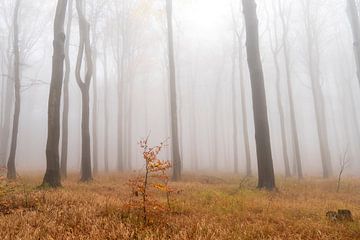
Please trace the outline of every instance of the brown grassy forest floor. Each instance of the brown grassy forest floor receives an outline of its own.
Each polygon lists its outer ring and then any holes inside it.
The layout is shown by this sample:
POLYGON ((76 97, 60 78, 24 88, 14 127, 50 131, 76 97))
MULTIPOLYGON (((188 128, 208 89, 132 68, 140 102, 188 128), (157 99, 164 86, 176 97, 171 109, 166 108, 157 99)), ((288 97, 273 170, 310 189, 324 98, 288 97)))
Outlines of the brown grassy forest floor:
POLYGON ((89 184, 79 184, 76 176, 71 176, 68 180, 63 182, 63 188, 58 190, 39 190, 35 188, 41 181, 41 177, 24 177, 16 183, 10 183, 6 191, 3 186, 0 198, 0 239, 160 239, 312 239, 360 239, 360 179, 345 179, 341 193, 336 193, 336 180, 307 179, 303 181, 278 179, 278 192, 259 191, 255 189, 257 179, 250 179, 239 189, 240 178, 232 177, 199 177, 185 176, 183 181, 172 185, 183 191, 172 198, 173 212, 151 217, 150 224, 143 226, 141 219, 128 214, 123 207, 129 196, 129 189, 126 185, 129 176, 98 176, 95 181, 89 184), (351 209, 355 222, 329 222, 324 215, 327 211, 341 208, 351 209))

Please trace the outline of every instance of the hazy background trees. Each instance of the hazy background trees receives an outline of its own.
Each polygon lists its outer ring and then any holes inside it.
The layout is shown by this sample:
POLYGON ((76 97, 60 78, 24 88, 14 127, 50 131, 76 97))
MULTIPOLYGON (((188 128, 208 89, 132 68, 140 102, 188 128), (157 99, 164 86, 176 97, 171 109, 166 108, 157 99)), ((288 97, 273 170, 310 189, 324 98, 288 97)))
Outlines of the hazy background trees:
MULTIPOLYGON (((83 1, 84 16, 90 23, 89 42, 94 70, 88 92, 89 108, 89 158, 93 160, 94 171, 126 171, 140 168, 141 164, 137 141, 150 133, 152 141, 157 142, 172 136, 168 149, 161 157, 174 159, 172 143, 175 139, 170 129, 178 129, 178 158, 184 171, 237 172, 255 176, 257 165, 253 103, 249 72, 246 66, 245 41, 246 35, 241 0, 172 0, 172 31, 170 35, 166 0, 83 1), (171 49, 167 43, 171 34, 172 39, 174 64, 169 64, 171 49), (171 98, 177 102, 176 116, 169 106, 171 98), (170 88, 169 75, 176 79, 170 88), (176 98, 169 90, 176 89, 176 98), (170 124, 175 117, 177 124, 170 124)), ((289 176, 318 175, 331 176, 332 168, 337 168, 339 157, 348 147, 352 175, 359 172, 359 122, 360 96, 357 76, 356 47, 356 24, 351 24, 360 11, 349 11, 349 6, 355 1, 278 0, 274 1, 256 0, 259 25, 259 48, 263 69, 272 154, 275 173, 289 176)), ((55 16, 57 2, 21 0, 19 20, 19 37, 21 97, 18 140, 15 163, 18 170, 42 170, 47 166, 44 151, 47 139, 47 101, 50 85, 53 30, 51 24, 55 16)), ((75 66, 79 43, 79 16, 70 12, 69 2, 64 21, 64 33, 68 36, 64 42, 65 58, 63 100, 56 103, 59 113, 59 128, 49 127, 50 131, 61 130, 61 145, 54 140, 53 154, 61 147, 62 176, 66 175, 65 170, 80 172, 81 116, 82 95, 76 83, 75 66)), ((15 104, 14 10, 16 1, 5 0, 0 3, 0 72, 0 135, 0 158, 2 167, 8 162, 15 104)), ((78 72, 84 76, 89 67, 78 72)), ((60 93, 57 89, 57 100, 60 93)))

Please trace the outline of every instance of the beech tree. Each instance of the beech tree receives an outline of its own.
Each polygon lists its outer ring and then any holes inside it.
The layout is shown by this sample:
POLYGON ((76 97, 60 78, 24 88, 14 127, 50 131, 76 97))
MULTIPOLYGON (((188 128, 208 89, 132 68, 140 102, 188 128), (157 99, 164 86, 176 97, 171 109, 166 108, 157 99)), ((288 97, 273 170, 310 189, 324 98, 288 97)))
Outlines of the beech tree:
POLYGON ((85 16, 83 12, 84 6, 83 0, 76 0, 76 7, 79 18, 79 28, 80 40, 77 60, 75 74, 76 72, 76 80, 81 92, 82 98, 82 120, 81 124, 82 136, 82 145, 81 168, 81 181, 85 182, 92 180, 91 156, 89 117, 90 118, 90 95, 89 91, 93 70, 92 56, 91 52, 90 39, 90 25, 85 16), (82 80, 81 73, 82 64, 83 60, 85 54, 85 58, 86 68, 84 80, 82 80))
POLYGON ((317 132, 320 146, 320 150, 323 172, 323 177, 326 178, 330 177, 332 174, 331 157, 329 145, 328 132, 328 125, 326 117, 325 101, 320 78, 320 60, 319 37, 319 30, 316 25, 318 16, 312 13, 317 6, 314 6, 314 2, 307 0, 303 0, 302 4, 304 9, 305 17, 305 25, 307 61, 307 66, 309 70, 309 74, 311 83, 312 92, 315 108, 315 115, 317 127, 317 132))
POLYGON ((285 64, 285 68, 287 84, 287 88, 289 97, 290 119, 292 137, 293 151, 293 158, 295 169, 297 173, 298 178, 303 178, 302 163, 301 161, 300 150, 298 132, 296 119, 295 112, 295 107, 293 90, 294 92, 293 86, 291 70, 290 63, 289 34, 289 24, 291 11, 291 7, 285 8, 285 4, 281 3, 283 1, 279 0, 278 1, 279 15, 281 20, 282 36, 281 35, 282 43, 282 47, 284 58, 285 64))
POLYGON ((17 143, 19 123, 20 112, 21 102, 21 96, 20 89, 21 91, 20 76, 20 60, 19 37, 19 26, 18 21, 20 4, 21 0, 16 0, 14 11, 13 20, 13 43, 14 61, 14 65, 13 69, 14 73, 14 82, 15 104, 12 131, 11 143, 10 148, 10 152, 7 165, 7 179, 16 179, 15 157, 16 155, 17 143))
POLYGON ((69 84, 71 67, 69 54, 70 40, 72 22, 73 14, 73 0, 69 0, 68 7, 67 29, 66 29, 65 52, 65 71, 63 91, 63 105, 62 128, 62 132, 61 155, 61 176, 66 179, 67 176, 67 167, 68 145, 68 126, 69 104, 69 84))
POLYGON ((357 76, 359 83, 360 81, 360 25, 359 14, 357 6, 355 0, 346 0, 347 2, 347 11, 352 31, 353 37, 353 48, 355 59, 356 66, 357 70, 357 76))
MULTIPOLYGON (((291 176, 289 160, 288 154, 287 139, 286 135, 285 118, 285 110, 283 106, 282 98, 281 81, 281 72, 279 60, 279 56, 283 47, 279 40, 279 36, 277 16, 278 14, 275 1, 271 1, 273 14, 272 16, 272 22, 269 18, 267 29, 268 27, 269 34, 269 42, 271 47, 271 51, 273 56, 273 61, 275 68, 276 93, 277 107, 278 107, 280 123, 280 132, 282 152, 285 170, 285 177, 289 177, 291 176), (273 23, 271 28, 270 23, 273 23)), ((268 15, 268 9, 266 9, 268 15)))
POLYGON ((67 3, 67 0, 58 0, 54 23, 54 35, 53 48, 52 72, 48 108, 48 135, 46 149, 46 172, 43 181, 44 186, 58 187, 61 186, 61 182, 59 162, 59 149, 60 127, 60 108, 62 85, 63 79, 65 48, 65 39, 64 26, 67 3))
MULTIPOLYGON (((5 167, 7 163, 10 143, 11 123, 12 122, 11 115, 14 104, 14 82, 12 77, 13 73, 13 59, 14 55, 10 47, 7 48, 4 46, 2 58, 1 70, 2 72, 2 91, 0 97, 1 101, 0 118, 0 166, 5 167)), ((7 6, 5 1, 1 1, 0 4, 1 9, 3 10, 0 15, 2 18, 2 20, 5 24, 5 31, 3 31, 7 36, 6 41, 8 46, 12 45, 13 40, 13 34, 11 34, 12 22, 10 15, 6 10, 7 6)))
POLYGON ((166 6, 168 34, 168 52, 169 70, 170 92, 171 125, 171 132, 172 152, 173 170, 173 174, 172 179, 176 181, 180 180, 182 167, 181 165, 180 150, 178 128, 178 115, 176 83, 176 73, 174 53, 173 32, 172 13, 173 15, 172 0, 166 0, 166 6))
POLYGON ((255 0, 242 0, 243 6, 243 11, 245 19, 246 33, 246 43, 248 64, 250 75, 252 90, 253 108, 254 112, 255 132, 256 146, 258 166, 258 188, 265 188, 272 191, 275 187, 275 181, 272 156, 269 129, 267 109, 265 89, 264 82, 264 78, 261 59, 260 57, 259 42, 258 23, 255 0))

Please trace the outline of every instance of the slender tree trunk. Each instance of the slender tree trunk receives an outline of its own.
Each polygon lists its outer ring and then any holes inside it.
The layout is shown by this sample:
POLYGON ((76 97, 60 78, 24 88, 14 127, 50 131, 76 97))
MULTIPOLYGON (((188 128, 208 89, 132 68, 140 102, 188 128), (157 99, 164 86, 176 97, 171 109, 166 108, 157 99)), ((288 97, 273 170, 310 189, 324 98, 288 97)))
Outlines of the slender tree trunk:
POLYGON ((325 101, 320 82, 320 72, 319 67, 320 61, 318 41, 315 37, 313 33, 314 32, 312 20, 310 16, 310 3, 308 2, 306 6, 306 17, 305 21, 306 25, 307 49, 308 53, 308 66, 309 70, 313 96, 315 108, 316 121, 317 125, 318 136, 320 145, 320 149, 323 171, 323 177, 326 178, 330 177, 332 174, 331 157, 329 145, 328 141, 327 122, 325 110, 325 101))
POLYGON ((218 138, 220 138, 219 133, 219 107, 220 101, 219 101, 221 90, 221 77, 222 71, 223 69, 221 67, 219 74, 216 84, 215 92, 215 96, 213 104, 214 109, 213 110, 213 137, 214 144, 213 149, 213 154, 214 154, 213 158, 212 167, 215 172, 218 171, 218 162, 220 158, 219 156, 220 142, 223 142, 218 138))
POLYGON ((191 87, 191 99, 192 103, 191 104, 191 112, 192 112, 190 121, 191 137, 191 154, 192 170, 197 172, 199 168, 198 156, 198 152, 197 133, 197 127, 196 108, 196 99, 195 90, 196 88, 195 81, 197 78, 197 74, 193 80, 192 78, 191 87))
POLYGON ((91 157, 90 134, 90 126, 89 122, 90 114, 90 108, 89 91, 93 70, 92 58, 90 42, 90 26, 86 18, 83 13, 84 6, 82 0, 76 0, 76 6, 79 17, 79 21, 80 43, 76 67, 76 77, 77 83, 81 91, 82 97, 82 121, 81 125, 82 135, 82 146, 81 169, 81 181, 84 182, 91 181, 92 179, 91 157), (81 67, 84 55, 85 52, 86 72, 84 82, 82 81, 81 76, 81 67))
MULTIPOLYGON (((10 139, 11 116, 14 102, 14 96, 13 91, 14 87, 14 83, 9 75, 7 76, 6 77, 6 83, 4 87, 2 113, 3 113, 2 120, 0 142, 0 166, 5 167, 7 163, 8 158, 7 160, 8 155, 10 139)), ((10 60, 7 65, 8 71, 9 73, 12 72, 12 63, 10 60)))
MULTIPOLYGON (((14 103, 14 82, 8 73, 6 77, 6 84, 4 97, 3 102, 4 100, 3 107, 3 116, 2 133, 0 137, 0 157, 1 163, 0 163, 2 167, 5 167, 7 163, 10 142, 11 120, 12 122, 11 116, 14 103)), ((9 53, 7 67, 9 73, 14 72, 13 71, 13 66, 12 57, 9 53)), ((10 39, 13 36, 9 36, 10 39)))
POLYGON ((47 166, 45 175, 43 181, 43 186, 48 185, 52 187, 57 187, 61 186, 60 176, 59 157, 60 120, 60 108, 62 84, 63 79, 64 61, 65 36, 64 31, 64 25, 67 2, 67 0, 58 0, 54 24, 54 43, 53 41, 54 51, 52 65, 52 73, 49 98, 48 111, 48 136, 46 150, 47 166))
POLYGON ((271 47, 275 68, 276 92, 277 104, 279 112, 280 123, 281 141, 283 157, 284 164, 285 170, 285 177, 289 177, 291 176, 289 160, 288 156, 287 143, 286 135, 285 120, 285 113, 282 102, 281 93, 281 77, 280 66, 278 57, 282 47, 279 43, 278 32, 278 28, 276 18, 278 13, 275 2, 273 0, 272 5, 272 10, 274 15, 273 18, 273 32, 271 32, 270 26, 268 26, 270 39, 269 40, 271 47))
POLYGON ((285 177, 289 177, 291 176, 289 160, 288 156, 287 143, 285 125, 285 116, 283 107, 281 99, 281 95, 280 74, 280 68, 278 60, 277 54, 278 53, 274 54, 274 58, 276 73, 276 86, 277 100, 277 104, 278 106, 280 119, 281 135, 282 148, 283 158, 285 169, 285 177))
POLYGON ((104 73, 103 71, 104 77, 104 126, 104 162, 105 172, 109 172, 109 159, 108 155, 109 151, 108 141, 109 137, 108 135, 109 129, 108 125, 109 121, 109 116, 108 97, 108 82, 107 63, 107 53, 105 36, 104 41, 103 51, 104 53, 103 58, 105 59, 103 60, 104 66, 104 73))
MULTIPOLYGON (((124 171, 124 164, 123 160, 124 152, 123 138, 124 138, 123 128, 124 126, 123 121, 123 117, 124 109, 123 111, 124 101, 123 92, 124 86, 124 57, 125 59, 124 52, 124 41, 121 45, 121 39, 125 38, 123 35, 122 38, 118 35, 120 35, 118 32, 117 45, 117 55, 118 53, 117 62, 117 85, 118 83, 117 90, 118 107, 117 116, 117 138, 118 136, 117 143, 117 171, 124 171), (121 46, 119 46, 122 45, 122 49, 121 46)), ((121 15, 121 31, 124 36, 124 23, 124 19, 121 15)))
POLYGON ((236 75, 235 77, 236 69, 236 36, 234 32, 233 41, 233 46, 232 67, 232 107, 233 127, 233 149, 234 173, 237 174, 239 173, 239 161, 238 156, 239 158, 238 151, 238 130, 237 111, 237 107, 236 102, 237 104, 236 93, 236 75))
POLYGON ((358 12, 355 0, 347 0, 347 11, 353 35, 353 48, 355 59, 356 66, 357 70, 357 76, 359 83, 360 81, 360 29, 359 12, 358 12))
POLYGON ((275 181, 272 157, 271 148, 268 119, 264 79, 260 55, 259 46, 258 23, 256 9, 256 4, 254 0, 243 0, 243 10, 245 18, 246 32, 246 42, 248 62, 250 73, 252 88, 253 107, 254 111, 255 131, 258 166, 258 173, 259 177, 258 184, 258 188, 264 188, 271 190, 275 188, 275 181))
POLYGON ((243 53, 243 32, 236 37, 238 37, 239 47, 239 69, 240 85, 241 107, 242 118, 243 137, 245 153, 246 165, 246 176, 251 176, 252 174, 251 158, 250 147, 248 130, 248 119, 246 101, 245 80, 244 74, 243 53))
POLYGON ((173 33, 172 14, 172 0, 166 0, 167 17, 168 35, 168 49, 169 71, 170 88, 171 114, 171 126, 172 148, 173 172, 172 179, 176 181, 181 179, 181 171, 182 167, 181 164, 179 143, 178 124, 177 109, 178 111, 177 102, 176 79, 176 73, 174 55, 173 33))
POLYGON ((133 120, 132 122, 133 108, 132 100, 133 96, 133 88, 134 88, 132 80, 134 78, 130 77, 128 82, 129 86, 129 90, 128 93, 129 95, 128 100, 127 123, 127 167, 130 172, 132 169, 132 126, 133 120))
POLYGON ((97 86, 97 48, 96 23, 97 19, 96 18, 93 22, 92 33, 92 42, 93 46, 92 47, 93 69, 93 101, 92 120, 92 124, 93 130, 92 128, 93 136, 93 149, 92 147, 93 153, 93 170, 95 175, 98 171, 98 138, 97 129, 98 121, 97 123, 98 107, 97 86))
MULTIPOLYGON (((240 32, 236 31, 236 35, 238 43, 238 62, 239 74, 240 86, 241 108, 242 120, 243 136, 244 148, 245 152, 246 170, 246 176, 249 177, 252 175, 251 156, 250 150, 250 146, 248 132, 249 131, 248 126, 248 118, 247 113, 245 83, 244 71, 243 56, 243 43, 244 27, 242 27, 240 32)), ((233 19, 234 23, 235 25, 235 19, 233 19)))
POLYGON ((303 179, 302 165, 300 153, 299 140, 298 136, 296 119, 295 112, 295 107, 293 93, 292 79, 291 75, 290 64, 290 59, 288 43, 288 27, 289 29, 288 23, 285 18, 284 12, 280 5, 280 0, 279 1, 280 16, 282 25, 283 33, 282 39, 284 59, 285 61, 285 67, 287 83, 287 88, 289 96, 290 118, 291 130, 294 155, 294 165, 299 179, 303 179))
POLYGON ((20 85, 20 61, 19 38, 19 30, 18 21, 20 4, 20 0, 16 0, 14 11, 13 23, 14 31, 13 47, 14 55, 14 82, 15 104, 13 121, 12 132, 12 136, 11 141, 10 152, 7 165, 7 179, 16 179, 16 174, 15 161, 17 145, 19 122, 21 102, 20 85))
POLYGON ((68 147, 68 132, 69 100, 69 91, 70 71, 71 71, 69 51, 70 43, 71 28, 72 24, 73 4, 73 0, 69 0, 68 5, 68 14, 66 34, 67 37, 65 43, 65 71, 63 91, 63 108, 62 125, 62 129, 61 160, 61 177, 66 179, 67 175, 67 169, 68 147))

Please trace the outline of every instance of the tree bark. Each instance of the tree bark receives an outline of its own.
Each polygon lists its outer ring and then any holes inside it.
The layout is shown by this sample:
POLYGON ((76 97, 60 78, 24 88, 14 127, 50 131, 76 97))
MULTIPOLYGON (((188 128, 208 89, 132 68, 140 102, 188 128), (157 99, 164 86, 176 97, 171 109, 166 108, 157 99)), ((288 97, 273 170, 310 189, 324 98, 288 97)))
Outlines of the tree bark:
POLYGON ((356 66, 357 70, 357 77, 360 84, 360 27, 359 14, 357 6, 355 0, 347 0, 347 11, 353 35, 353 48, 355 59, 356 66))
POLYGON ((278 35, 278 31, 276 18, 278 13, 276 7, 274 0, 272 3, 272 10, 274 15, 273 18, 273 25, 274 30, 273 31, 274 39, 272 39, 271 28, 269 26, 270 35, 269 33, 270 39, 270 43, 274 62, 275 68, 276 92, 277 104, 279 112, 280 124, 281 139, 282 151, 283 158, 285 170, 285 177, 289 177, 291 176, 289 160, 288 154, 287 143, 285 123, 285 113, 282 102, 281 93, 281 76, 279 60, 279 55, 282 47, 279 43, 278 35))
POLYGON ((108 96, 108 82, 107 65, 106 40, 106 36, 104 39, 103 53, 104 52, 103 58, 104 58, 103 62, 104 64, 103 68, 104 72, 103 71, 104 77, 104 112, 105 110, 104 117, 104 164, 105 172, 109 171, 109 160, 108 156, 109 148, 108 144, 109 134, 108 135, 109 130, 108 126, 109 118, 108 96))
MULTIPOLYGON (((4 85, 4 95, 2 111, 3 117, 2 115, 2 120, 0 142, 0 166, 2 167, 6 167, 9 149, 10 142, 11 120, 11 115, 14 103, 14 93, 13 95, 14 87, 14 82, 12 78, 8 75, 9 76, 6 76, 6 88, 4 85)), ((13 67, 13 64, 11 60, 10 62, 11 56, 12 55, 8 54, 8 61, 7 65, 8 73, 13 72, 12 71, 13 67)), ((11 34, 8 38, 12 38, 11 34)))
POLYGON ((172 150, 173 172, 172 178, 175 182, 181 179, 181 171, 182 167, 181 164, 179 142, 177 109, 178 111, 177 102, 176 79, 176 73, 174 55, 173 33, 172 12, 172 0, 166 0, 167 19, 168 35, 168 50, 169 70, 170 90, 171 124, 172 150))
POLYGON ((21 105, 20 80, 20 60, 19 37, 19 29, 18 20, 19 16, 20 0, 16 0, 14 11, 13 21, 14 35, 13 43, 14 59, 14 84, 15 102, 13 122, 12 131, 12 136, 11 141, 10 152, 7 165, 7 179, 16 179, 16 172, 15 161, 17 145, 18 131, 19 125, 20 109, 21 105))
POLYGON ((93 136, 92 134, 93 140, 92 148, 93 156, 93 171, 95 175, 98 171, 98 123, 97 119, 98 111, 98 104, 97 83, 97 31, 96 33, 97 27, 97 20, 98 22, 97 16, 94 16, 92 20, 92 50, 93 72, 93 83, 92 81, 93 87, 92 91, 93 89, 92 122, 92 130, 93 136))
POLYGON ((62 84, 63 80, 64 60, 65 56, 64 51, 65 40, 64 27, 65 16, 67 3, 67 0, 58 0, 54 24, 54 35, 53 48, 54 46, 52 65, 52 73, 49 98, 48 111, 48 136, 46 150, 47 167, 43 182, 44 186, 58 187, 61 186, 60 170, 59 165, 59 149, 60 127, 60 108, 62 84))
POLYGON ((73 0, 69 0, 68 7, 68 14, 66 34, 65 47, 65 71, 63 91, 63 105, 62 128, 62 132, 61 155, 61 177, 66 179, 67 175, 67 169, 68 147, 68 126, 69 104, 69 89, 70 71, 71 71, 69 51, 70 43, 71 28, 72 24, 73 4, 73 0))
POLYGON ((246 42, 248 63, 250 74, 252 89, 253 108, 254 112, 255 130, 256 145, 258 164, 258 188, 265 188, 272 191, 275 187, 275 181, 271 148, 268 119, 267 111, 266 98, 262 65, 260 56, 259 45, 258 22, 256 10, 256 4, 254 0, 243 0, 243 10, 245 18, 246 32, 246 42))
POLYGON ((248 128, 248 118, 246 102, 245 80, 244 74, 243 53, 243 29, 241 33, 242 34, 237 34, 237 36, 239 44, 239 58, 238 56, 239 61, 238 65, 239 69, 240 88, 241 106, 242 121, 243 135, 244 147, 245 151, 246 167, 246 176, 251 176, 252 174, 251 157, 250 148, 248 128))
POLYGON ((294 162, 296 167, 296 171, 299 179, 303 179, 302 165, 300 153, 299 141, 297 127, 295 112, 295 107, 293 93, 292 79, 291 75, 290 64, 290 59, 288 43, 288 35, 289 25, 285 18, 284 12, 280 5, 280 0, 279 0, 280 16, 282 25, 283 33, 282 39, 284 59, 285 61, 285 67, 287 83, 288 94, 289 96, 290 118, 292 138, 293 147, 294 155, 294 162))
POLYGON ((321 86, 320 79, 320 68, 319 70, 320 61, 318 41, 314 35, 313 23, 310 14, 310 4, 308 1, 305 10, 306 15, 305 17, 306 31, 307 43, 308 59, 308 66, 309 70, 312 89, 313 97, 315 108, 315 112, 317 127, 319 141, 323 172, 323 177, 326 178, 330 177, 332 174, 331 158, 329 145, 328 140, 327 123, 325 109, 325 102, 324 97, 321 86))
POLYGON ((83 13, 83 9, 84 5, 82 0, 76 0, 76 6, 79 17, 79 23, 80 43, 77 60, 76 69, 76 80, 79 87, 81 91, 82 97, 82 121, 81 126, 82 134, 82 145, 81 168, 81 181, 84 182, 91 181, 92 179, 91 157, 90 134, 90 126, 89 122, 90 114, 89 90, 93 71, 92 56, 91 52, 90 39, 90 25, 87 20, 83 13), (81 75, 81 70, 84 53, 85 55, 86 71, 84 81, 82 80, 81 75))
POLYGON ((235 73, 236 69, 236 35, 234 32, 233 41, 233 46, 232 67, 232 105, 233 135, 233 153, 234 173, 237 174, 239 173, 239 161, 238 156, 239 158, 238 151, 238 133, 237 112, 237 107, 236 102, 237 104, 236 94, 237 96, 236 89, 236 77, 235 73))

